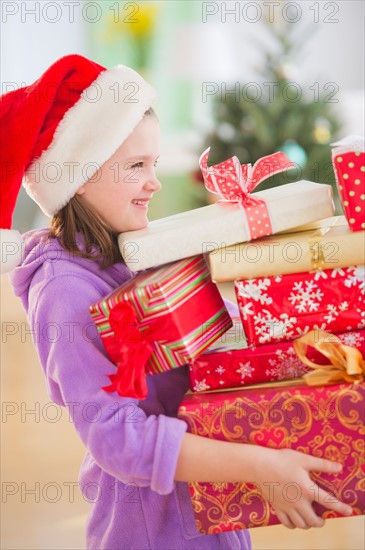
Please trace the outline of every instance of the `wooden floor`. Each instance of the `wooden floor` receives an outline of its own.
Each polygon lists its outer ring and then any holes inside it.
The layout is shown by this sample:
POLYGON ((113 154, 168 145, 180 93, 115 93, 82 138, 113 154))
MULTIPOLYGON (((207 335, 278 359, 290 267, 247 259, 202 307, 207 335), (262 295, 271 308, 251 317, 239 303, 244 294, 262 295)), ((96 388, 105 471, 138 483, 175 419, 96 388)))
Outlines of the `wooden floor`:
MULTIPOLYGON (((44 378, 29 334, 25 316, 19 300, 13 296, 6 275, 1 277, 1 318, 2 322, 1 379, 2 418, 1 427, 1 550, 81 550, 86 548, 84 531, 89 506, 77 488, 78 470, 84 454, 84 447, 78 438, 68 417, 67 411, 51 403, 47 395, 44 378)), ((281 526, 253 529, 251 532, 254 550, 293 549, 363 550, 365 546, 365 522, 363 517, 329 520, 322 529, 300 530, 291 531, 281 526)), ((220 289, 225 297, 233 299, 231 285, 222 285, 220 289)))

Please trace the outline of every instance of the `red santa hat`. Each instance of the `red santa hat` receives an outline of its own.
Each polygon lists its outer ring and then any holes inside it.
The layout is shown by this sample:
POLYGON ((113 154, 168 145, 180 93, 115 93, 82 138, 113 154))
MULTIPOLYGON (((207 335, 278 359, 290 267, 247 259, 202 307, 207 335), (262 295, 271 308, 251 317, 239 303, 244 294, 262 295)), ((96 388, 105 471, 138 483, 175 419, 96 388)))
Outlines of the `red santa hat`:
POLYGON ((65 206, 83 184, 92 177, 100 166, 109 159, 133 130, 156 99, 155 91, 136 71, 123 65, 107 69, 96 63, 79 55, 68 55, 58 60, 33 84, 10 92, 0 97, 1 140, 0 144, 1 158, 0 262, 1 272, 6 272, 18 265, 22 257, 22 242, 20 232, 11 229, 13 212, 22 183, 30 196, 48 216, 52 216, 65 206))

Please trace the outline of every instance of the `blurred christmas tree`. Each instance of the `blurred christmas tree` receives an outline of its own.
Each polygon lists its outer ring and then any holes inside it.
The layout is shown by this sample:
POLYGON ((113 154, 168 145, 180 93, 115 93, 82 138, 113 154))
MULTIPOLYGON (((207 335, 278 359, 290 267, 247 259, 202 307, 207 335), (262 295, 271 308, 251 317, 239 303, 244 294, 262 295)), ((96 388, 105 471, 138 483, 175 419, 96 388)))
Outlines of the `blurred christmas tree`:
MULTIPOLYGON (((331 99, 333 90, 329 87, 321 96, 319 83, 308 87, 306 94, 299 82, 291 80, 296 68, 294 61, 308 37, 308 30, 306 29, 301 40, 292 38, 293 28, 298 26, 283 22, 279 25, 266 20, 264 23, 276 47, 264 48, 260 45, 264 57, 263 70, 258 73, 258 81, 256 85, 247 86, 241 85, 238 94, 217 94, 213 100, 214 129, 205 137, 204 147, 211 146, 209 165, 218 163, 234 155, 238 157, 241 163, 254 163, 259 158, 281 150, 297 165, 297 169, 273 176, 258 186, 259 190, 303 179, 332 184, 336 193, 335 178, 331 162, 330 143, 336 140, 341 124, 337 116, 333 113, 331 99)), ((227 86, 227 90, 232 90, 233 86, 227 86)))

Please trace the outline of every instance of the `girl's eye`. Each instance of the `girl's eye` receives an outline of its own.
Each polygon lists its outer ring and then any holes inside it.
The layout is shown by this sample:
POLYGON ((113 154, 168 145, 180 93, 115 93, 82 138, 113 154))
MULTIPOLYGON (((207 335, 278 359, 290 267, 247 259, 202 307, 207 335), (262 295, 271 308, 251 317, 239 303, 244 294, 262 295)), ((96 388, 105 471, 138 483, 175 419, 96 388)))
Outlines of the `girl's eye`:
MULTIPOLYGON (((138 162, 130 166, 130 168, 135 169, 139 169, 143 168, 144 164, 143 161, 139 161, 141 162, 138 162)), ((155 168, 158 164, 158 159, 156 162, 155 160, 154 166, 155 168)))

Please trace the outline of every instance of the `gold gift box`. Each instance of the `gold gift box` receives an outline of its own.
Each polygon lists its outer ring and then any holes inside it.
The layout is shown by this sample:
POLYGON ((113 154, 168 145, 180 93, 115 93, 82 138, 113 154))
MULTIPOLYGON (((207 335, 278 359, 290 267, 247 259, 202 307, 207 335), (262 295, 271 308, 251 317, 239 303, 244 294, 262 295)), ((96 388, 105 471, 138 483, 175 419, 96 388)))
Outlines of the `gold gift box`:
POLYGON ((306 272, 317 269, 341 268, 353 265, 363 265, 365 261, 365 231, 355 232, 351 231, 344 216, 336 216, 323 219, 313 223, 298 227, 294 231, 287 231, 247 243, 241 243, 217 249, 210 253, 207 258, 211 272, 212 280, 216 282, 223 282, 260 277, 306 272))

